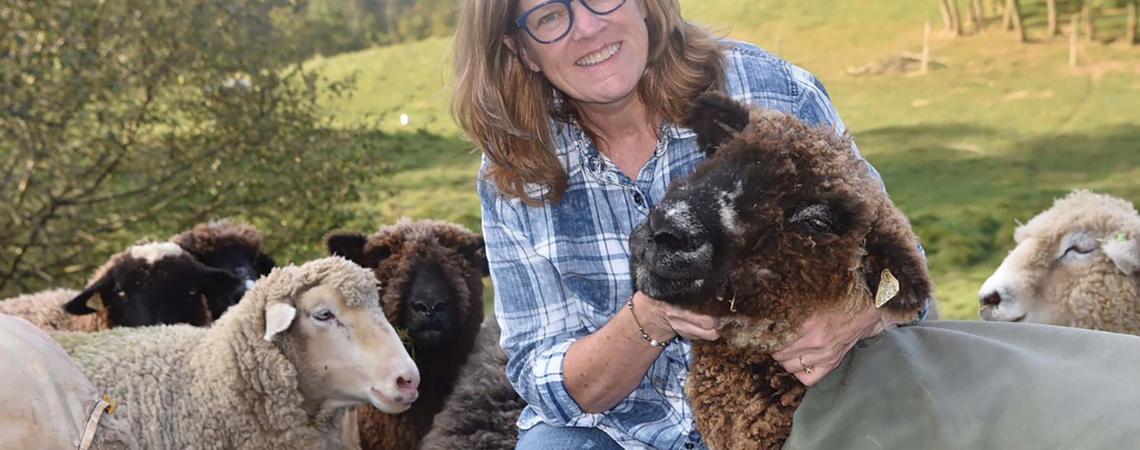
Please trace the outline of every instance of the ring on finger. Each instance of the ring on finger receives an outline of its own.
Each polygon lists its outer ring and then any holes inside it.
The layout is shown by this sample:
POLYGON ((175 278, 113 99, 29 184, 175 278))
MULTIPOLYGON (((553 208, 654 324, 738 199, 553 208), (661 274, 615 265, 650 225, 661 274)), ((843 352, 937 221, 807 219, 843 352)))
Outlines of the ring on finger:
POLYGON ((799 363, 800 361, 802 368, 803 366, 803 372, 807 374, 811 374, 814 370, 814 367, 806 364, 804 361, 802 354, 800 357, 799 355, 799 363))

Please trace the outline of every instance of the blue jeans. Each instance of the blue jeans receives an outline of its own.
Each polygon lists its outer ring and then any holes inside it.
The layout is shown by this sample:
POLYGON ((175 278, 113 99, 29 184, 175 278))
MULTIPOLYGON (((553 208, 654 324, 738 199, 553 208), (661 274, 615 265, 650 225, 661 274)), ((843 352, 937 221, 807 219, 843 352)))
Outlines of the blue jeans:
POLYGON ((622 450, 621 446, 601 430, 594 428, 557 427, 541 423, 523 432, 517 443, 516 450, 577 450, 581 449, 600 450, 622 450))

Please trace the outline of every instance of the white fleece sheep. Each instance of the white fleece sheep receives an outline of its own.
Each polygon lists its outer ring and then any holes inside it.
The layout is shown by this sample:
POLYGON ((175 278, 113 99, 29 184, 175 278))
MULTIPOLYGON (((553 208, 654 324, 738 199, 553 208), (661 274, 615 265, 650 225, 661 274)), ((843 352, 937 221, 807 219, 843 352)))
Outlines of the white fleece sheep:
POLYGON ((1140 217, 1132 204, 1125 200, 1081 190, 1068 195, 1015 231, 1017 246, 979 290, 980 316, 983 320, 1044 323, 1140 335, 1140 217))
POLYGON ((312 449, 341 447, 340 420, 346 408, 367 402, 388 413, 403 412, 417 396, 418 372, 379 306, 375 279, 369 271, 336 256, 275 270, 259 282, 209 330, 183 325, 114 329, 97 333, 60 333, 55 337, 98 387, 107 391, 117 403, 144 448, 247 449, 312 449))

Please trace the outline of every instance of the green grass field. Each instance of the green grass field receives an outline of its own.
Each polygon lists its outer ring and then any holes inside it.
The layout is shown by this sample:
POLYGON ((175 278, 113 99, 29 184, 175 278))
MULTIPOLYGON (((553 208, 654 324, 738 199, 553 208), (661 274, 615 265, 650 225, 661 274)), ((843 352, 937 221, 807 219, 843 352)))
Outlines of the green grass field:
MULTIPOLYGON (((905 52, 920 52, 923 24, 927 19, 940 29, 936 3, 905 0, 795 2, 788 0, 682 0, 687 19, 708 25, 722 35, 756 43, 812 71, 829 87, 833 100, 866 156, 882 173, 894 200, 908 214, 926 247, 944 318, 976 318, 976 290, 1012 246, 1012 229, 1073 188, 1089 188, 1140 202, 1140 48, 1082 42, 1081 67, 1068 68, 1068 39, 1043 40, 1041 28, 1030 29, 1031 44, 1019 44, 995 26, 980 35, 954 38, 936 32, 932 54, 944 66, 922 76, 900 73, 854 76, 847 69, 890 60, 905 52)), ((478 157, 461 138, 448 112, 449 40, 440 39, 337 56, 310 62, 332 78, 355 75, 359 89, 353 97, 326 102, 342 121, 373 123, 387 132, 401 150, 383 158, 393 158, 399 173, 376 181, 360 204, 349 205, 358 219, 350 226, 370 230, 403 216, 442 218, 478 229, 479 212, 473 184, 478 157), (404 112, 411 123, 403 128, 397 119, 404 112)), ((1101 22, 1105 36, 1119 28, 1116 18, 1101 22)), ((1042 22, 1038 12, 1030 8, 1026 22, 1030 27, 1042 22)))

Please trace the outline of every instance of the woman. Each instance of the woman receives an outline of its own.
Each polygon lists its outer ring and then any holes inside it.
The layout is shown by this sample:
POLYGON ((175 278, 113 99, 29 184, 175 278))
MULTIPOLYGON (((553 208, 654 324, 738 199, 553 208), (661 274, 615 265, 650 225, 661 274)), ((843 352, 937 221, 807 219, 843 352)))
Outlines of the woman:
MULTIPOLYGON (((723 41, 681 19, 677 0, 469 0, 464 3, 455 41, 456 88, 453 112, 468 135, 485 154, 478 184, 502 344, 509 358, 507 376, 528 405, 519 420, 521 448, 703 448, 682 389, 690 361, 690 339, 717 340, 713 319, 679 310, 634 291, 629 272, 628 236, 665 192, 670 182, 687 176, 703 158, 692 132, 676 126, 691 100, 707 89, 723 90, 738 99, 791 113, 806 121, 844 132, 844 127, 821 84, 808 73, 747 44, 723 41)), ((858 339, 879 333, 888 326, 873 307, 853 314, 821 313, 804 325, 801 338, 773 356, 807 385, 814 384, 834 368, 858 339)))

